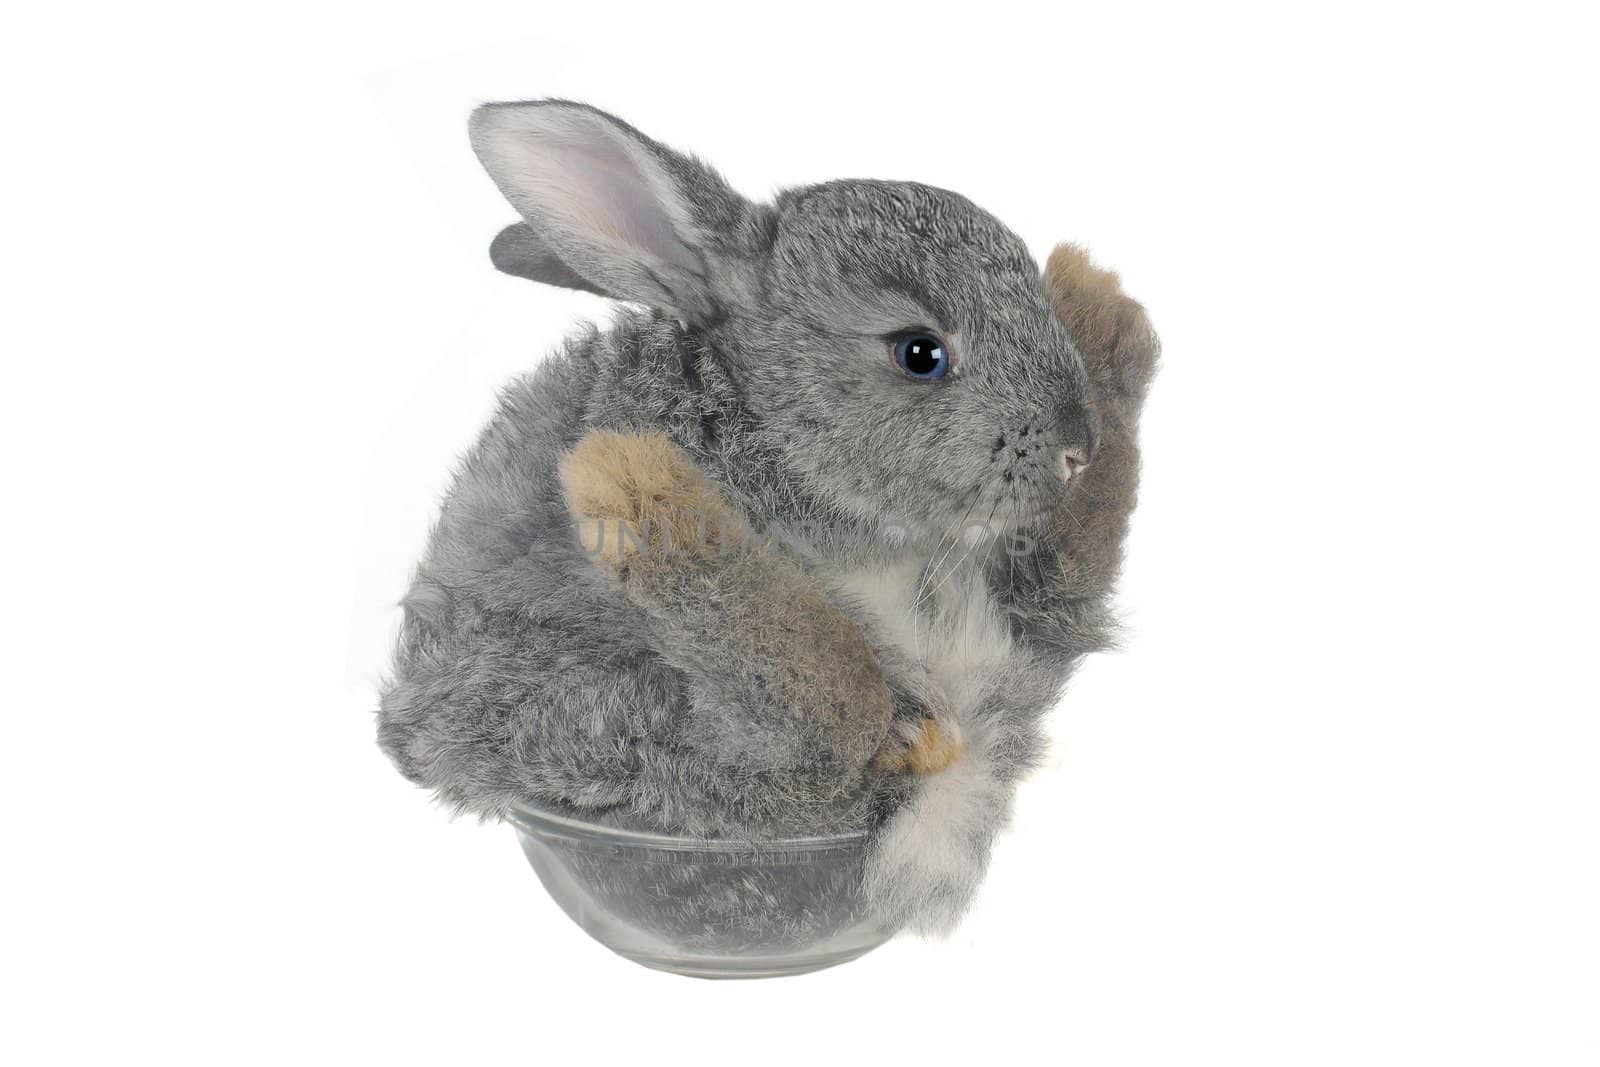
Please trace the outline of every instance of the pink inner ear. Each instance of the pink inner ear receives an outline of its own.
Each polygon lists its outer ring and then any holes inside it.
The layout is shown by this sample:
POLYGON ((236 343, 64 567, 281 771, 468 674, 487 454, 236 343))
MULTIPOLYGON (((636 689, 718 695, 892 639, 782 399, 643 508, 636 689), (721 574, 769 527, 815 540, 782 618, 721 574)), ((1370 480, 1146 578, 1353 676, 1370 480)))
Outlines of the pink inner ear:
POLYGON ((497 176, 509 198, 526 213, 625 260, 639 260, 641 254, 700 274, 703 265, 674 229, 673 217, 685 215, 667 176, 643 148, 624 143, 622 136, 586 114, 565 114, 541 107, 528 123, 510 122, 493 134, 490 145, 502 168, 497 176))

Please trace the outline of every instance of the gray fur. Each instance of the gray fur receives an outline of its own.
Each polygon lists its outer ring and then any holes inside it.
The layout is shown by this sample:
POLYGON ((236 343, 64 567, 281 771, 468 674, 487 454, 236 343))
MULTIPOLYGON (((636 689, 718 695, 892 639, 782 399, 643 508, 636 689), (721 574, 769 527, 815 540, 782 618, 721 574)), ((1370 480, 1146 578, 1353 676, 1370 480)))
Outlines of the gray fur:
POLYGON ((1020 239, 961 196, 916 184, 848 180, 784 192, 771 206, 745 202, 709 169, 587 106, 554 101, 486 106, 473 116, 473 146, 527 223, 525 275, 562 285, 563 271, 591 289, 648 305, 581 334, 503 394, 500 410, 462 464, 408 595, 394 673, 381 698, 379 740, 402 771, 458 809, 500 818, 518 799, 568 807, 592 817, 704 835, 753 837, 872 828, 878 838, 866 889, 892 920, 926 930, 953 926, 978 884, 1017 781, 1040 756, 1039 721, 1082 656, 1109 644, 1109 596, 1137 480, 1136 414, 1154 364, 1154 335, 1130 329, 1078 349, 1020 239), (958 724, 968 750, 949 770, 919 778, 865 764, 860 743, 831 748, 753 704, 764 669, 747 636, 761 599, 741 596, 735 611, 717 590, 748 581, 714 573, 656 584, 646 599, 582 552, 556 480, 556 463, 591 429, 660 430, 688 454, 734 508, 860 624, 890 692, 898 732, 927 715, 958 724), (1010 649, 958 702, 938 671, 893 639, 896 624, 851 593, 847 574, 912 559, 922 564, 926 587, 961 576, 916 606, 917 624, 960 609, 949 591, 975 581, 1000 613, 1010 649), (937 383, 910 381, 893 367, 885 336, 909 328, 932 329, 951 343, 956 371, 937 383), (584 196, 623 198, 620 230, 585 231, 592 202, 547 188, 551 177, 583 181, 589 166, 608 170, 584 196), (947 534, 965 519, 986 524, 989 549, 950 563, 947 534), (994 551, 994 536, 1021 534, 1038 548, 1022 559, 994 551), (1062 448, 1090 459, 1067 485, 1054 474, 1062 448), (534 167, 532 184, 520 150, 570 157, 534 167))
POLYGON ((562 288, 590 292, 603 296, 609 295, 567 266, 527 223, 517 223, 504 228, 491 243, 490 258, 495 267, 505 273, 562 288))

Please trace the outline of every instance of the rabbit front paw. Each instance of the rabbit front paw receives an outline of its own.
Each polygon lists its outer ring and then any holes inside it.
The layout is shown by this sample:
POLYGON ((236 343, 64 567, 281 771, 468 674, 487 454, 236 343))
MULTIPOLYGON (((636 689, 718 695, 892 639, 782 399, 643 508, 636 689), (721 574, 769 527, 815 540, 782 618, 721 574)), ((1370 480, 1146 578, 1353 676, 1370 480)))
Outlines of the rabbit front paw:
POLYGON ((919 720, 902 724, 891 733, 888 743, 875 759, 875 764, 879 769, 894 773, 907 773, 915 775, 929 775, 943 770, 955 763, 964 752, 964 745, 958 731, 930 715, 919 720))
POLYGON ((1160 347, 1143 306, 1123 292, 1118 274, 1095 265, 1083 248, 1063 242, 1054 249, 1048 260, 1044 274, 1046 290, 1057 316, 1067 328, 1092 377, 1105 387, 1127 396, 1141 396, 1154 371, 1160 347))

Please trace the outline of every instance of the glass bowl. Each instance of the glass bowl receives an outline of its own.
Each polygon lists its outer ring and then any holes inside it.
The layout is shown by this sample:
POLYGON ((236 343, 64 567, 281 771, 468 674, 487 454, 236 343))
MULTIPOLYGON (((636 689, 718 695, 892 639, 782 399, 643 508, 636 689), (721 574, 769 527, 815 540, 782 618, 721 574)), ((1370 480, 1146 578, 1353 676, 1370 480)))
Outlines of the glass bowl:
POLYGON ((581 929, 613 951, 646 967, 703 978, 757 978, 802 974, 853 960, 884 943, 896 931, 867 912, 860 893, 867 850, 866 834, 762 841, 706 840, 611 827, 549 810, 520 806, 509 815, 525 853, 548 892, 581 929))

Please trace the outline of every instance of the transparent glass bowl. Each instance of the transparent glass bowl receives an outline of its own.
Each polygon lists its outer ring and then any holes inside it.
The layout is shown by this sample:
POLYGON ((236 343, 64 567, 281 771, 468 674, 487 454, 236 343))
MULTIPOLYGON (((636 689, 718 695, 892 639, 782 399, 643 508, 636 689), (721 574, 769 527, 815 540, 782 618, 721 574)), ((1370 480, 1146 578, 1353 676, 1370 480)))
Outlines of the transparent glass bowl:
POLYGON ((789 839, 756 843, 728 840, 711 841, 609 827, 548 810, 519 807, 510 816, 524 851, 549 894, 585 932, 620 955, 648 967, 702 978, 756 978, 802 974, 853 960, 888 940, 895 930, 870 916, 861 902, 861 890, 867 842, 865 834, 789 839))

